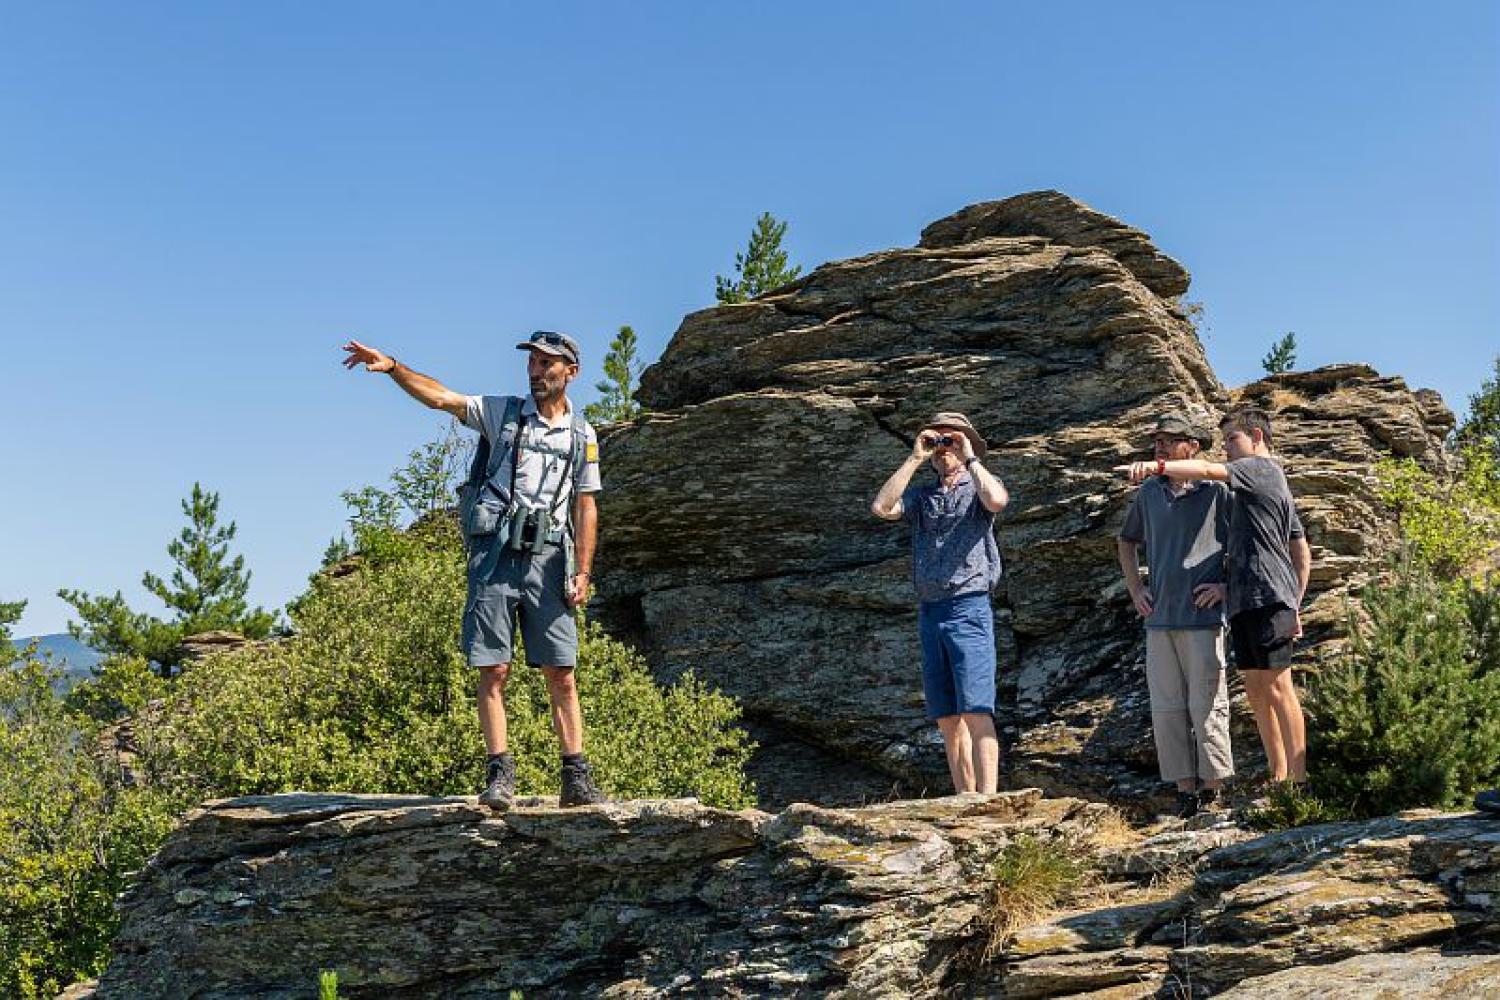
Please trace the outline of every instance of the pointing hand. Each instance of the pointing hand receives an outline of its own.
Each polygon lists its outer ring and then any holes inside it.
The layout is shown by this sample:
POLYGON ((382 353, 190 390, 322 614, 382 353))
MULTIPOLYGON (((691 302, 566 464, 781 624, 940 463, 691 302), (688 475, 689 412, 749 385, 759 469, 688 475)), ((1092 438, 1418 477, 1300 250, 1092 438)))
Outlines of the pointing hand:
POLYGON ((396 363, 393 359, 376 349, 369 347, 351 339, 341 349, 348 353, 343 362, 345 368, 350 370, 363 363, 367 371, 382 373, 391 371, 396 363))

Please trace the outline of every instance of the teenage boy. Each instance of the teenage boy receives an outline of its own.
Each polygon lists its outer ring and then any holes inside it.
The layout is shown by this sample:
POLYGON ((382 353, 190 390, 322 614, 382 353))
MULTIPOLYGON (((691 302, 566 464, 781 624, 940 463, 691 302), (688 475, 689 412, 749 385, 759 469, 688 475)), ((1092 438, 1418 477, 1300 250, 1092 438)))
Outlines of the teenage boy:
MULTIPOLYGON (((1117 555, 1128 590, 1146 629, 1146 673, 1160 776, 1177 786, 1177 815, 1187 818, 1218 805, 1221 783, 1233 774, 1224 645, 1224 543, 1227 535, 1229 491, 1222 483, 1152 476, 1141 484, 1117 537, 1117 555), (1138 554, 1144 546, 1150 573, 1149 584, 1142 580, 1138 554)), ((1151 439, 1155 458, 1167 462, 1192 459, 1212 445, 1213 433, 1172 412, 1158 419, 1151 439)))
POLYGON ((1257 408, 1245 407, 1231 411, 1220 423, 1228 464, 1214 463, 1199 459, 1146 461, 1115 468, 1137 484, 1155 475, 1180 480, 1208 480, 1227 483, 1232 497, 1228 534, 1226 610, 1237 667, 1241 670, 1267 760, 1270 780, 1301 782, 1306 779, 1306 742, 1304 718, 1290 674, 1293 640, 1302 634, 1299 611, 1310 574, 1310 550, 1284 474, 1272 457, 1272 432, 1269 414, 1257 408))

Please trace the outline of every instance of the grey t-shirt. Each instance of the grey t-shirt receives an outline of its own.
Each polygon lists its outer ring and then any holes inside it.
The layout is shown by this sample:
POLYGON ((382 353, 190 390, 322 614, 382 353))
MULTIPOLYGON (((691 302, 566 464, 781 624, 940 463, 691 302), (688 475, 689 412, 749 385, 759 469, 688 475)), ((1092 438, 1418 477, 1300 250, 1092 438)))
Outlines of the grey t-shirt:
POLYGON ((1179 629, 1220 628, 1224 621, 1223 604, 1205 608, 1195 607, 1194 588, 1205 583, 1224 583, 1224 542, 1228 535, 1229 491, 1222 483, 1204 481, 1190 484, 1184 493, 1174 496, 1164 477, 1151 477, 1142 483, 1128 511, 1118 538, 1144 544, 1154 608, 1145 623, 1148 628, 1179 629))
POLYGON ((913 579, 918 601, 925 602, 991 591, 1000 580, 1002 569, 1000 554, 993 532, 995 515, 982 505, 971 477, 964 472, 951 489, 944 491, 938 482, 909 486, 902 495, 902 517, 913 529, 913 579))
POLYGON ((1231 617, 1243 611, 1281 604, 1296 610, 1300 604, 1299 586, 1288 551, 1289 540, 1305 537, 1283 469, 1268 457, 1252 456, 1227 463, 1232 501, 1227 548, 1228 572, 1227 614, 1231 617))

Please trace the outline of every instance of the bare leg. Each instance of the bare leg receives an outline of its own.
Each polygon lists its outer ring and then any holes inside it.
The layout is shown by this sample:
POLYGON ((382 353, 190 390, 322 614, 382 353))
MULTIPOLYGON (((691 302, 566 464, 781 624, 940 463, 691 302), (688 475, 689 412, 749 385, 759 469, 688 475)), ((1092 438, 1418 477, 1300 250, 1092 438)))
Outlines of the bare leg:
POLYGON ((1288 779, 1295 782, 1306 781, 1306 739, 1305 722, 1296 690, 1292 680, 1290 668, 1268 671, 1271 675, 1268 691, 1270 703, 1285 753, 1288 779))
POLYGON ((974 791, 976 787, 970 735, 961 715, 941 717, 936 722, 944 739, 946 756, 955 791, 960 793, 974 791))
POLYGON ((563 754, 575 754, 583 752, 583 724, 573 667, 541 666, 548 688, 553 729, 557 735, 563 754))
POLYGON ((974 789, 982 793, 991 794, 997 792, 998 780, 999 749, 993 717, 987 713, 966 713, 961 717, 970 737, 972 766, 975 780, 974 789))
POLYGON ((1285 781, 1288 777, 1288 766, 1287 751, 1280 726, 1276 718, 1271 689, 1276 672, 1262 669, 1249 669, 1242 672, 1247 698, 1253 711, 1259 733, 1267 759, 1269 776, 1272 781, 1285 781))
POLYGON ((504 701, 504 693, 511 665, 506 664, 478 668, 478 677, 476 691, 478 712, 487 752, 491 755, 507 752, 508 747, 508 732, 504 701))

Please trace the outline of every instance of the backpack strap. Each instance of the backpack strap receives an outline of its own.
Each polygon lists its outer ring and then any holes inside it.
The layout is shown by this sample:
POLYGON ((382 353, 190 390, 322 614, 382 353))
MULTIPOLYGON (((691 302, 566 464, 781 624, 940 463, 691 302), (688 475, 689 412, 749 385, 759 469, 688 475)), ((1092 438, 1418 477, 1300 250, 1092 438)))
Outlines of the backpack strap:
POLYGON ((508 454, 517 451, 519 436, 517 431, 522 400, 518 397, 512 396, 507 398, 499 430, 499 439, 504 442, 509 436, 510 448, 494 448, 489 438, 482 434, 476 448, 465 485, 478 491, 496 475, 508 454))

